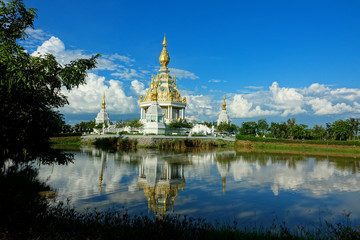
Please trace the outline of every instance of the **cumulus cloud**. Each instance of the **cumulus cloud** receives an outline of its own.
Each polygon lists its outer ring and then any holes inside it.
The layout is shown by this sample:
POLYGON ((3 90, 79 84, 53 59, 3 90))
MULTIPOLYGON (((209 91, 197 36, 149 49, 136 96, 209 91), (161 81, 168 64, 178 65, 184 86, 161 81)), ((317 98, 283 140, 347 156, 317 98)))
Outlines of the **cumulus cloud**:
POLYGON ((356 89, 338 88, 340 89, 335 89, 330 91, 330 94, 335 97, 340 99, 344 99, 349 101, 353 101, 360 98, 360 89, 356 89))
POLYGON ((105 78, 92 73, 89 73, 86 80, 87 81, 87 85, 82 85, 77 88, 73 89, 70 93, 63 89, 64 93, 68 96, 69 105, 65 106, 62 110, 63 112, 76 114, 77 113, 97 113, 101 108, 102 100, 102 96, 104 92, 106 95, 106 107, 108 112, 111 113, 121 114, 136 113, 137 111, 136 99, 131 96, 126 96, 124 89, 120 81, 112 80, 109 81, 108 85, 105 84, 105 78))
POLYGON ((214 101, 212 99, 213 97, 209 95, 188 95, 186 96, 187 100, 186 115, 188 117, 194 116, 192 117, 199 118, 199 119, 203 117, 203 118, 214 119, 217 117, 217 111, 214 111, 212 102, 214 101))
POLYGON ((299 93, 296 89, 283 87, 281 88, 277 82, 273 82, 269 89, 272 94, 272 100, 273 102, 272 106, 274 109, 281 110, 283 111, 281 115, 283 116, 294 115, 306 112, 302 107, 304 104, 304 99, 303 95, 299 93))
POLYGON ((242 95, 236 94, 233 98, 233 100, 228 103, 228 108, 232 118, 246 118, 250 117, 267 116, 279 114, 279 112, 278 111, 270 110, 264 110, 258 105, 253 108, 253 103, 252 103, 245 99, 242 95))
POLYGON ((131 83, 131 89, 135 94, 136 95, 140 96, 141 95, 145 95, 146 93, 145 84, 137 80, 133 80, 131 83))
POLYGON ((172 74, 175 74, 177 79, 188 79, 193 80, 198 79, 200 78, 193 73, 185 70, 173 68, 169 68, 172 74))
MULTIPOLYGON (((69 63, 74 60, 81 58, 90 58, 93 54, 84 54, 84 50, 78 49, 72 50, 66 49, 65 45, 62 40, 54 36, 47 40, 42 43, 31 55, 34 56, 42 56, 46 54, 50 54, 54 55, 59 63, 63 65, 69 63)), ((120 71, 120 73, 125 72, 132 72, 132 69, 128 69, 118 62, 124 63, 130 65, 134 60, 129 57, 120 55, 116 53, 111 55, 104 55, 97 59, 97 64, 96 69, 99 70, 120 71)), ((39 32, 34 32, 41 38, 41 31, 39 32)))
POLYGON ((308 102, 311 106, 313 110, 316 115, 336 114, 341 114, 347 112, 351 112, 352 110, 352 108, 348 105, 344 103, 338 103, 334 105, 327 100, 325 99, 324 99, 317 98, 313 99, 308 102))

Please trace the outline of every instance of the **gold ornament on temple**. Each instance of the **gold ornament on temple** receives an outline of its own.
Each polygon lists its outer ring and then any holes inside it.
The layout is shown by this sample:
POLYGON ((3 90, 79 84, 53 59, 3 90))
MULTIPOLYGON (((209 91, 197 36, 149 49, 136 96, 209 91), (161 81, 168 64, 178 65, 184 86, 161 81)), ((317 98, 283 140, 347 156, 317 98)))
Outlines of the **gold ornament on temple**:
POLYGON ((226 104, 225 99, 225 95, 224 93, 223 100, 223 106, 222 110, 226 110, 226 104))
POLYGON ((105 109, 105 92, 103 95, 102 108, 103 109, 105 109))
POLYGON ((166 37, 166 35, 164 35, 164 39, 162 44, 163 46, 163 48, 159 58, 159 61, 162 67, 167 68, 168 63, 169 65, 170 59, 170 58, 166 48, 167 44, 166 37))

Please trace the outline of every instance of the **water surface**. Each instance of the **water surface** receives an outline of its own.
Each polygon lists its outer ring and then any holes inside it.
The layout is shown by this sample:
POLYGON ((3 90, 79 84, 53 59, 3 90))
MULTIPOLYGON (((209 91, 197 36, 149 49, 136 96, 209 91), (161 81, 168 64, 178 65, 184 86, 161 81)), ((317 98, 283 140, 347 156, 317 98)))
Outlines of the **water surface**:
POLYGON ((360 163, 357 159, 345 158, 315 157, 250 153, 239 153, 234 151, 178 154, 161 152, 153 150, 141 149, 133 153, 112 153, 92 148, 85 148, 75 152, 75 163, 67 166, 40 166, 40 177, 58 191, 60 200, 71 199, 72 204, 80 210, 87 208, 96 208, 100 210, 126 208, 130 214, 148 214, 159 217, 165 214, 184 214, 194 217, 201 217, 213 222, 217 220, 228 222, 235 220, 239 223, 252 225, 256 224, 269 226, 274 220, 279 223, 284 221, 289 225, 313 225, 325 220, 335 223, 341 221, 350 213, 353 223, 360 223, 360 177, 359 170, 360 163))

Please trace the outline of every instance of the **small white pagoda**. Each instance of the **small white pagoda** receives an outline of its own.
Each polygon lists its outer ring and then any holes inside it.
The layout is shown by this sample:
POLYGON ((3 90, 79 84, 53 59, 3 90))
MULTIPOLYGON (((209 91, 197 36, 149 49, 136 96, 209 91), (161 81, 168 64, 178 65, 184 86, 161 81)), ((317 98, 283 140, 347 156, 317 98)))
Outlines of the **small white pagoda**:
POLYGON ((176 74, 173 79, 169 73, 170 71, 167 66, 170 62, 170 58, 166 47, 167 45, 166 36, 164 36, 163 47, 159 60, 161 66, 159 72, 156 77, 152 76, 151 84, 145 95, 145 97, 140 95, 139 102, 141 110, 140 120, 144 125, 144 129, 145 133, 154 133, 156 134, 163 133, 162 129, 164 124, 166 131, 166 125, 174 121, 185 119, 186 98, 181 96, 176 84, 176 74), (157 119, 157 124, 160 129, 160 131, 154 130, 154 119, 157 119))
POLYGON ((101 123, 103 123, 109 125, 110 125, 110 119, 108 113, 106 112, 105 101, 105 94, 104 92, 103 97, 102 107, 95 120, 95 124, 97 125, 101 123))
POLYGON ((226 109, 225 95, 224 93, 223 100, 223 107, 221 112, 220 113, 219 117, 217 121, 217 125, 221 124, 219 123, 223 123, 230 124, 231 122, 231 121, 229 117, 226 109))

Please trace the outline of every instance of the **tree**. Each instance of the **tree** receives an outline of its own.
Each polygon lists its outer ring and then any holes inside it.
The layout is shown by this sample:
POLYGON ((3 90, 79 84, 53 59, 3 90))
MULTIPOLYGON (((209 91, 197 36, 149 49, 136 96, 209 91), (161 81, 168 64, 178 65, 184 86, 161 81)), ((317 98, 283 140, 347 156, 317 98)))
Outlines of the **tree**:
POLYGON ((266 120, 267 119, 259 119, 257 125, 259 131, 261 131, 261 134, 264 135, 265 135, 268 129, 269 129, 269 125, 266 120))
POLYGON ((126 123, 121 120, 118 120, 116 123, 115 127, 118 128, 122 128, 126 126, 126 123))
POLYGON ((83 122, 83 121, 78 124, 75 125, 76 128, 81 132, 90 132, 94 129, 96 124, 95 121, 96 120, 91 120, 87 122, 83 122))
POLYGON ((250 122, 243 122, 241 127, 240 130, 240 134, 243 135, 251 135, 255 136, 257 132, 258 128, 258 127, 257 123, 253 121, 248 121, 250 122))
POLYGON ((350 134, 351 134, 350 138, 353 139, 357 139, 360 125, 360 119, 350 118, 350 119, 346 121, 349 123, 350 127, 350 134))
POLYGON ((181 119, 177 121, 174 121, 168 124, 168 127, 172 129, 185 128, 192 128, 193 126, 193 124, 184 120, 181 119))
POLYGON ((351 127, 348 121, 340 120, 336 120, 331 126, 331 128, 333 132, 335 140, 347 140, 351 135, 351 127))
POLYGON ((68 104, 67 98, 60 92, 63 86, 68 90, 85 83, 86 71, 95 67, 97 58, 101 55, 96 55, 88 59, 79 59, 64 65, 59 64, 53 55, 48 54, 38 57, 33 57, 16 42, 27 37, 25 32, 26 28, 33 28, 33 23, 36 16, 36 9, 32 8, 27 9, 21 0, 13 0, 6 4, 1 0, 0 15, 0 100, 2 106, 0 110, 0 165, 4 164, 4 159, 11 159, 16 162, 28 162, 38 157, 45 162, 64 162, 70 159, 64 155, 60 155, 50 148, 50 136, 60 131, 62 116, 56 109, 68 104))
POLYGON ((132 120, 127 123, 127 127, 128 126, 132 128, 139 128, 143 127, 143 122, 142 124, 138 118, 136 118, 132 120))
POLYGON ((322 140, 326 138, 326 129, 321 125, 319 125, 315 124, 312 130, 312 136, 315 140, 316 139, 322 140))
POLYGON ((218 131, 223 132, 223 131, 226 132, 233 132, 237 131, 237 126, 234 124, 222 122, 216 127, 218 131))
POLYGON ((201 123, 209 128, 212 128, 213 124, 210 122, 203 121, 205 122, 201 123))

